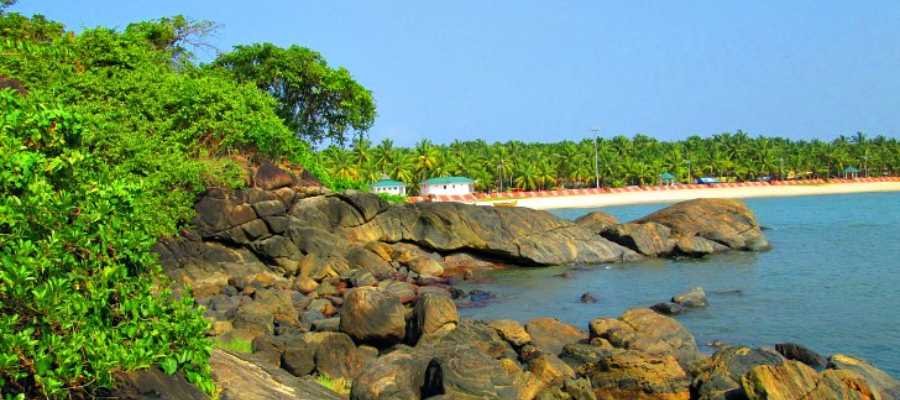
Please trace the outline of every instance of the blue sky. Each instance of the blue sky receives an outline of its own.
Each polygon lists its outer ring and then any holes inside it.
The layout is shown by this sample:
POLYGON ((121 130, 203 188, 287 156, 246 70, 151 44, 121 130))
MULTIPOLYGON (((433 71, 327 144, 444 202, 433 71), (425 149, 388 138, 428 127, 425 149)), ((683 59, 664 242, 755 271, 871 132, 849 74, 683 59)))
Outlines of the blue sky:
POLYGON ((642 133, 668 140, 698 134, 703 136, 739 129, 755 134, 827 139, 861 130, 871 134, 900 135, 900 1, 841 2, 837 1, 590 1, 342 1, 260 0, 255 2, 209 1, 20 0, 14 11, 45 14, 75 30, 98 25, 124 27, 128 22, 177 14, 219 22, 222 28, 209 40, 223 51, 235 44, 269 41, 281 45, 299 44, 321 51, 333 65, 343 65, 377 97, 379 116, 369 136, 375 141, 388 137, 406 146, 425 138, 442 144, 457 139, 548 141, 585 138, 597 127, 603 136, 642 133))

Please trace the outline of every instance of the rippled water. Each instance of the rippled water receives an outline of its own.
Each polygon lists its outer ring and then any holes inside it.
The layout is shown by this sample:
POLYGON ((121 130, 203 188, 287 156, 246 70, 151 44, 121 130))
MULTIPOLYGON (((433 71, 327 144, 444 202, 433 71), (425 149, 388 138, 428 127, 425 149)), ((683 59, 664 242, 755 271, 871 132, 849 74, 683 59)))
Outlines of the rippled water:
MULTIPOLYGON (((900 202, 900 193, 863 194, 746 200, 763 226, 769 228, 765 233, 773 246, 773 250, 762 253, 731 253, 698 260, 682 261, 658 260, 620 265, 595 265, 576 268, 569 279, 555 276, 568 268, 519 268, 496 272, 492 283, 466 286, 493 291, 498 299, 487 307, 461 310, 464 316, 483 319, 510 318, 524 321, 539 316, 552 316, 585 328, 588 321, 599 316, 617 316, 628 308, 654 304, 692 287, 701 286, 706 289, 710 303, 708 308, 676 317, 692 331, 701 346, 713 340, 752 345, 763 345, 786 341, 802 343, 823 354, 839 352, 861 356, 900 377, 900 202), (599 300, 597 304, 582 304, 577 301, 583 292, 591 292, 599 300), (740 290, 740 295, 726 292, 740 290)), ((664 204, 604 208, 622 220, 629 220, 648 214, 664 204)), ((567 209, 552 211, 565 218, 575 218, 595 209, 567 209)))

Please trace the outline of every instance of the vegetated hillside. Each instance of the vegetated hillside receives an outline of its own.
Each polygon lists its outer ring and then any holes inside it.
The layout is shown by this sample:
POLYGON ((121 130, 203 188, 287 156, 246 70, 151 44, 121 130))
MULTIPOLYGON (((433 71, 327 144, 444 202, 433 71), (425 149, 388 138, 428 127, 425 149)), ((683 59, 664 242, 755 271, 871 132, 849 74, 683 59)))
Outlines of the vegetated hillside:
POLYGON ((204 335, 208 325, 191 297, 172 298, 150 249, 159 237, 175 234, 180 224, 190 219, 197 194, 209 186, 237 187, 246 184, 244 162, 264 158, 303 166, 326 184, 333 183, 319 168, 310 147, 278 116, 279 101, 253 84, 241 84, 226 69, 195 66, 185 45, 192 35, 210 28, 208 24, 190 22, 181 17, 131 24, 122 32, 99 27, 75 34, 44 18, 5 13, 0 11, 0 114, 0 392, 5 396, 64 398, 78 393, 89 394, 112 383, 115 373, 157 365, 170 374, 182 370, 189 380, 211 394, 208 359, 212 347, 204 335))

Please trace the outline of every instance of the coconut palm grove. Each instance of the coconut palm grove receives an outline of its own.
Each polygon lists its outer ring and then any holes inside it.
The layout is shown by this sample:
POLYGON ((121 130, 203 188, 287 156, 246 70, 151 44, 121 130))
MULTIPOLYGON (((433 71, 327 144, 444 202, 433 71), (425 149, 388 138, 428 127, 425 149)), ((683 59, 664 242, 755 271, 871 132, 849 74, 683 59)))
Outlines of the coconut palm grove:
POLYGON ((528 190, 595 187, 598 175, 600 185, 613 187, 659 184, 663 174, 670 173, 680 182, 689 182, 701 176, 719 177, 740 181, 763 179, 790 179, 844 177, 848 167, 858 170, 858 176, 895 176, 900 170, 900 142, 895 138, 880 135, 871 137, 861 131, 848 136, 842 135, 830 142, 819 140, 806 141, 764 136, 753 136, 740 130, 734 133, 723 133, 709 137, 691 136, 684 140, 673 142, 660 141, 646 135, 622 136, 550 143, 455 141, 449 144, 437 144, 425 139, 411 148, 397 147, 389 138, 375 145, 365 138, 356 139, 351 146, 331 146, 318 153, 323 165, 331 175, 344 181, 361 183, 374 182, 383 174, 413 186, 426 179, 437 176, 467 176, 474 179, 478 190, 491 191, 514 188, 528 190))

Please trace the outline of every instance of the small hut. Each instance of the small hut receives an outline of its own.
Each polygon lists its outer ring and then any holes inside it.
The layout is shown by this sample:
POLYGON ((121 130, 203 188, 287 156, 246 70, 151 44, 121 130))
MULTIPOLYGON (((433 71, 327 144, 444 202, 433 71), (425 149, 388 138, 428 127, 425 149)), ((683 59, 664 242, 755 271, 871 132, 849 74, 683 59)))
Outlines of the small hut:
POLYGON ((859 169, 853 166, 849 166, 843 169, 844 177, 846 179, 854 179, 858 178, 859 170, 859 169))
POLYGON ((663 185, 671 185, 675 183, 676 177, 672 173, 668 172, 665 172, 660 175, 660 180, 663 185))
POLYGON ((406 196, 406 187, 405 183, 385 177, 370 185, 374 193, 382 193, 401 196, 406 196))

